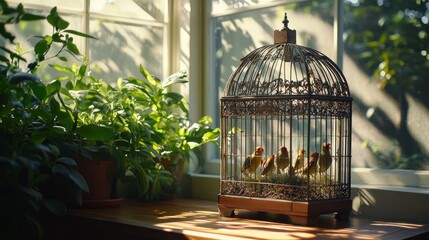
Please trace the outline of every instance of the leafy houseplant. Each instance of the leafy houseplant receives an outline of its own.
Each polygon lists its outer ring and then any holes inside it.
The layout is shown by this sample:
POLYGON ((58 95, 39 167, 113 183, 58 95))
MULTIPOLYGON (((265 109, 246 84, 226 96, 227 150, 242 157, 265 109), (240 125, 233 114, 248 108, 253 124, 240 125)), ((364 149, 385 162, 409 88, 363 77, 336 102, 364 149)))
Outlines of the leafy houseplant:
POLYGON ((145 104, 149 106, 146 121, 150 123, 151 129, 153 133, 153 147, 159 154, 154 157, 155 161, 160 164, 171 173, 176 179, 180 179, 183 172, 183 165, 191 159, 193 153, 198 160, 197 167, 201 167, 203 162, 203 158, 200 146, 210 142, 216 142, 219 136, 220 130, 211 127, 212 119, 208 116, 203 117, 196 123, 192 123, 189 119, 189 110, 187 101, 180 93, 168 91, 168 88, 174 84, 179 84, 188 82, 186 72, 179 72, 171 75, 165 82, 151 75, 148 71, 141 67, 141 72, 146 80, 145 82, 132 78, 127 79, 132 83, 136 83, 141 82, 140 86, 145 104))
MULTIPOLYGON (((72 30, 67 30, 68 23, 59 17, 54 7, 47 18, 53 29, 52 35, 41 36, 34 48, 35 56, 34 62, 29 63, 25 72, 21 70, 21 65, 27 61, 22 55, 22 49, 18 43, 15 51, 5 47, 0 47, 2 51, 0 58, 0 136, 0 192, 2 192, 0 199, 0 239, 41 238, 42 230, 38 220, 41 212, 45 210, 58 214, 65 214, 66 210, 65 204, 58 200, 73 199, 79 204, 81 200, 81 191, 88 191, 88 186, 80 174, 75 170, 76 162, 71 158, 64 156, 58 143, 73 143, 75 140, 72 134, 73 128, 73 116, 61 108, 62 104, 58 97, 59 89, 57 82, 51 82, 45 85, 36 74, 40 63, 51 57, 47 57, 53 44, 60 44, 60 50, 52 57, 65 59, 62 54, 65 50, 74 56, 79 54, 70 34, 87 36, 72 30), (54 188, 63 194, 59 199, 54 188)), ((26 13, 21 4, 14 8, 10 8, 4 0, 0 1, 2 16, 0 23, 0 33, 2 37, 13 43, 15 37, 5 29, 6 24, 16 24, 21 21, 39 20, 45 17, 26 13)))
POLYGON ((74 65, 70 68, 51 64, 51 67, 65 74, 57 79, 65 81, 61 91, 70 111, 76 115, 76 132, 80 139, 84 152, 96 152, 103 151, 108 153, 116 158, 116 177, 123 179, 128 171, 137 179, 138 195, 141 199, 149 200, 161 198, 175 191, 175 183, 180 176, 183 168, 181 165, 190 159, 191 152, 195 152, 198 159, 202 158, 199 146, 217 140, 219 133, 219 129, 214 129, 210 126, 211 120, 208 116, 203 118, 197 123, 189 124, 187 101, 180 94, 168 91, 168 87, 174 84, 186 83, 186 73, 182 72, 171 75, 166 81, 162 81, 150 74, 144 67, 140 66, 143 79, 132 77, 124 79, 119 79, 115 88, 101 80, 87 74, 88 65, 85 63, 80 66, 74 65))

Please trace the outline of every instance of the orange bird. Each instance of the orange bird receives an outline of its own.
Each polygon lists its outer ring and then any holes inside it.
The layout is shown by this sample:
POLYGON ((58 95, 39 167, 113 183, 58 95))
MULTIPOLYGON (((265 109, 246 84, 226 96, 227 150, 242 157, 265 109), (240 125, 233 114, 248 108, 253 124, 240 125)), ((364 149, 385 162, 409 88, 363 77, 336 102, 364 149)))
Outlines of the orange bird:
POLYGON ((264 176, 267 174, 271 174, 274 168, 274 161, 275 157, 276 156, 272 155, 264 161, 262 165, 262 170, 261 175, 264 176))
POLYGON ((256 147, 254 152, 249 156, 247 156, 243 165, 242 172, 247 172, 254 173, 261 163, 262 161, 262 155, 264 151, 264 148, 259 146, 257 147, 256 147))
POLYGON ((324 142, 322 146, 320 158, 318 163, 319 167, 319 173, 322 173, 326 171, 331 166, 332 162, 332 157, 330 151, 330 145, 332 145, 328 142, 324 142))
POLYGON ((304 167, 304 157, 306 152, 302 147, 299 151, 295 161, 294 167, 295 171, 297 171, 304 167))
POLYGON ((279 149, 279 150, 275 159, 275 163, 277 167, 277 172, 281 171, 282 173, 284 169, 289 166, 290 161, 289 160, 289 154, 287 149, 285 146, 281 146, 279 149))
POLYGON ((317 152, 313 152, 310 156, 310 158, 307 164, 305 164, 305 165, 300 172, 310 174, 315 174, 317 169, 317 164, 319 157, 319 153, 317 152))

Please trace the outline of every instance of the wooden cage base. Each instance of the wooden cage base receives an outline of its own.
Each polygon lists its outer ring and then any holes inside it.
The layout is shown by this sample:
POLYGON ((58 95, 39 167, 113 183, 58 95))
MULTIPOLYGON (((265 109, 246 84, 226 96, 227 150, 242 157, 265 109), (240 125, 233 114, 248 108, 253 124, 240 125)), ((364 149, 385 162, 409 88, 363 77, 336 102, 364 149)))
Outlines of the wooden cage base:
POLYGON ((242 209, 263 212, 275 213, 287 215, 293 224, 302 225, 316 225, 318 217, 323 214, 336 213, 336 218, 339 220, 348 220, 350 212, 352 208, 352 203, 351 199, 322 200, 305 202, 258 198, 246 197, 220 194, 218 197, 218 208, 220 216, 227 217, 231 217, 235 216, 234 209, 242 209))

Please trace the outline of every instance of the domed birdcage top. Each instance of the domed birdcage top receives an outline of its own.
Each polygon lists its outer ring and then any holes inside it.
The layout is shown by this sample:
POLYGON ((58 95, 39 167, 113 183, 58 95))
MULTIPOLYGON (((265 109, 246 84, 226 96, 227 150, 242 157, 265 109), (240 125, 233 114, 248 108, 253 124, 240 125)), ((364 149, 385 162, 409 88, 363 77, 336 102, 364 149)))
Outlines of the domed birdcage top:
POLYGON ((343 97, 350 97, 350 93, 347 82, 343 74, 336 64, 326 56, 318 51, 313 49, 295 44, 295 30, 290 30, 287 26, 288 21, 285 13, 284 29, 274 32, 275 44, 261 47, 253 51, 243 58, 239 66, 230 77, 226 85, 224 92, 224 97, 283 96, 291 96, 305 95, 320 96, 343 97))

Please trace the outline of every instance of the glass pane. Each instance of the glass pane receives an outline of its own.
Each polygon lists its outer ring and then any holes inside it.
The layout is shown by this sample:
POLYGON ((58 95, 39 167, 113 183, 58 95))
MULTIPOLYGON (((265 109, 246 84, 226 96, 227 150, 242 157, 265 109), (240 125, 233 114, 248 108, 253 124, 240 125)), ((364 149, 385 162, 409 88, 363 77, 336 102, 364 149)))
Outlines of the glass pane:
MULTIPOLYGON (((23 51, 23 56, 28 62, 21 62, 21 67, 24 72, 27 68, 27 65, 35 60, 34 55, 34 45, 41 39, 35 36, 39 36, 47 34, 52 34, 52 26, 45 20, 38 21, 22 21, 17 25, 8 26, 8 30, 14 35, 16 36, 15 43, 19 43, 22 47, 23 51)), ((53 44, 52 48, 45 58, 48 60, 41 62, 40 75, 45 82, 50 81, 58 74, 46 65, 56 63, 61 60, 53 56, 59 51, 61 46, 58 44, 53 44)), ((72 29, 78 31, 83 31, 82 26, 82 20, 80 16, 68 14, 61 14, 61 17, 70 23, 68 29, 72 29)), ((81 52, 84 53, 84 38, 78 36, 74 36, 73 41, 81 52)), ((61 65, 71 65, 72 62, 76 62, 76 60, 72 55, 67 53, 67 51, 62 51, 64 52, 59 56, 68 58, 68 63, 62 62, 61 65)), ((43 10, 26 9, 26 11, 35 14, 46 16, 49 14, 48 10, 43 10)), ((0 38, 0 45, 10 48, 11 44, 7 41, 5 42, 3 38, 0 38)))
POLYGON ((60 9, 67 9, 79 11, 83 11, 84 9, 84 0, 72 0, 67 1, 61 0, 42 0, 44 1, 36 0, 8 0, 7 2, 16 4, 21 3, 25 6, 26 3, 30 3, 35 4, 42 6, 46 6, 50 8, 57 6, 59 10, 60 9))
POLYGON ((163 73, 163 28, 113 22, 96 19, 91 19, 90 24, 91 34, 99 39, 97 40, 90 40, 89 44, 92 74, 97 77, 114 84, 119 77, 125 78, 131 76, 140 78, 139 65, 141 64, 153 74, 161 78, 163 73))
POLYGON ((429 15, 429 4, 418 1, 390 1, 348 0, 344 3, 344 30, 345 49, 344 56, 344 71, 349 82, 355 103, 353 121, 355 132, 353 142, 355 148, 353 161, 355 166, 381 168, 429 169, 429 127, 429 81, 427 81, 427 74, 429 67, 429 27, 428 23, 429 15))
POLYGON ((164 0, 151 1, 143 0, 91 0, 90 5, 90 13, 98 13, 113 16, 132 18, 140 19, 144 20, 157 21, 164 22, 164 10, 166 5, 164 0))

